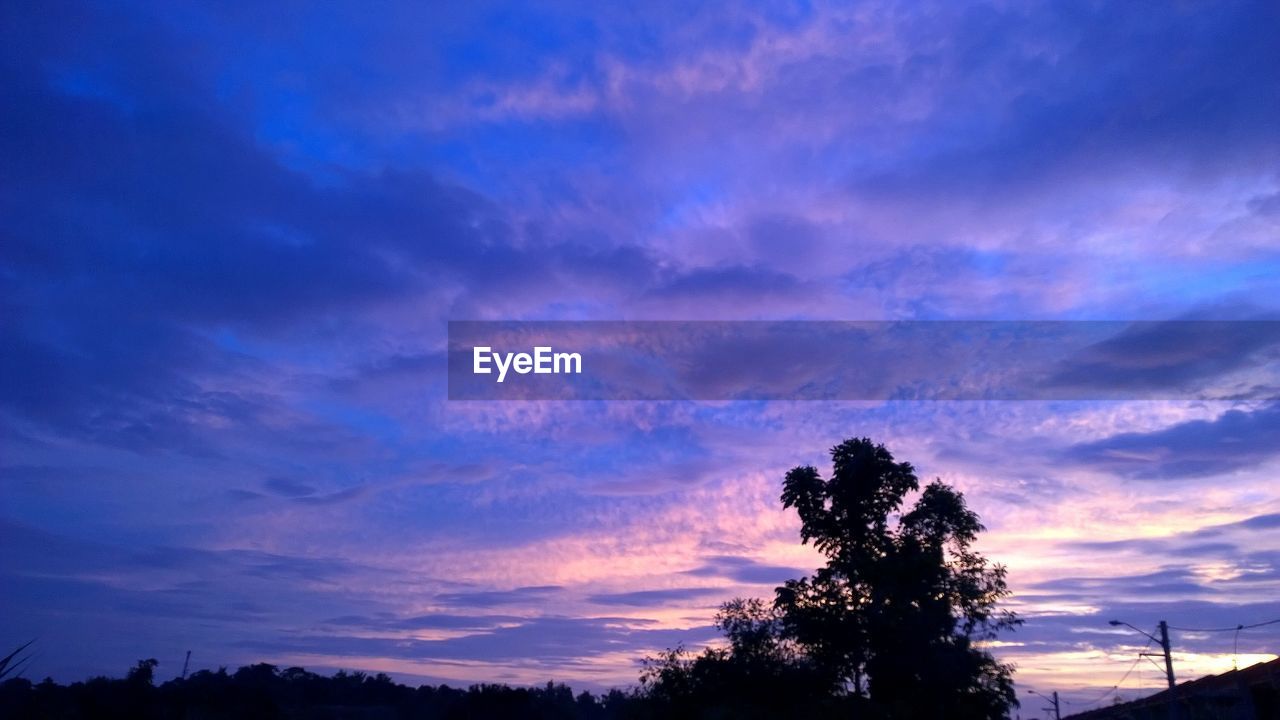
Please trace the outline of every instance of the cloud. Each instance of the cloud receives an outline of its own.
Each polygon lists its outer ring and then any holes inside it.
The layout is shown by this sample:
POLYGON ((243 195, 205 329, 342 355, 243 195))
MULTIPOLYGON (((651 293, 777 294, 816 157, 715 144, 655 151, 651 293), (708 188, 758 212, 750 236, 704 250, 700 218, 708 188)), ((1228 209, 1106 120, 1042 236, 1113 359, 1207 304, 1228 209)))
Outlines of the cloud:
POLYGON ((385 631, 450 630, 488 630, 499 626, 515 624, 523 621, 527 618, 511 615, 463 615, 443 613, 430 614, 399 618, 390 615, 375 617, 352 615, 337 617, 324 621, 324 625, 385 631))
POLYGON ((705 564, 686 572, 692 575, 704 577, 718 577, 730 579, 743 584, 767 584, 780 585, 787 580, 804 577, 812 573, 812 569, 806 570, 793 567, 765 564, 749 558, 723 555, 708 557, 705 564))
POLYGON ((752 303, 764 299, 776 303, 786 303, 802 298, 806 290, 806 283, 791 275, 762 267, 729 266, 720 268, 697 269, 678 275, 650 290, 651 294, 670 307, 683 305, 696 313, 695 307, 706 303, 721 304, 739 303, 749 299, 752 303))
POLYGON ((1231 321, 1185 321, 1134 323, 1115 336, 1094 344, 1061 363, 1061 368, 1046 381, 1057 386, 1092 388, 1121 387, 1141 389, 1185 390, 1197 381, 1217 378, 1241 369, 1263 367, 1274 361, 1280 341, 1280 322, 1272 319, 1242 320, 1231 321))
POLYGON ((1280 108, 1280 85, 1263 71, 1278 58, 1262 27, 1275 21, 1275 9, 1243 1, 1210 18, 1195 12, 1164 12, 1157 17, 1122 3, 1030 13, 976 7, 963 14, 940 54, 916 56, 921 67, 958 73, 963 80, 947 90, 957 93, 987 87, 1001 98, 986 113, 953 94, 929 121, 978 124, 976 136, 960 147, 926 154, 920 164, 858 180, 863 192, 983 195, 1025 193, 1066 176, 1097 176, 1101 167, 1123 172, 1135 166, 1218 172, 1251 166, 1250 149, 1275 148, 1276 137, 1261 121, 1280 108), (1225 35, 1234 38, 1229 46, 1220 41, 1225 35))
MULTIPOLYGON (((221 338, 229 336, 266 342, 286 340, 298 322, 327 317, 338 326, 355 322, 379 303, 431 296, 438 283, 472 288, 461 307, 517 302, 526 294, 551 295, 573 276, 609 275, 625 285, 644 280, 652 263, 640 249, 608 251, 569 243, 529 249, 503 210, 473 191, 442 182, 424 171, 345 172, 328 184, 283 165, 239 117, 199 103, 207 91, 200 63, 173 75, 142 73, 119 92, 129 94, 124 104, 98 93, 76 93, 49 78, 46 66, 77 61, 53 30, 45 28, 7 54, 3 101, 16 109, 5 126, 6 176, 18 193, 3 209, 8 234, 0 260, 16 280, 5 285, 1 403, 22 416, 83 438, 142 451, 176 448, 205 453, 204 429, 174 408, 199 402, 198 410, 230 424, 255 411, 258 399, 241 392, 208 392, 215 379, 264 372, 262 361, 221 338)), ((161 32, 125 42, 134 50, 113 59, 106 71, 130 78, 141 62, 170 67, 171 49, 161 32)), ((136 30, 125 21, 100 24, 103 35, 128 35, 136 30)))
POLYGON ((1280 513, 1271 513, 1252 517, 1238 523, 1239 527, 1246 528, 1251 530, 1270 529, 1280 528, 1280 513))
POLYGON ((312 495, 317 492, 316 488, 299 480, 283 477, 274 477, 266 479, 263 484, 266 489, 278 495, 293 498, 312 495))
POLYGON ((589 602, 604 605, 616 605, 644 607, 666 606, 671 604, 692 601, 702 601, 711 596, 722 596, 723 592, 720 588, 690 587, 686 588, 672 588, 656 590, 644 590, 616 593, 604 593, 587 596, 589 602))
POLYGON ((435 602, 454 607, 490 607, 508 605, 519 605, 542 600, 564 589, 555 585, 521 587, 503 591, 477 591, 439 594, 435 598, 435 602))
POLYGON ((294 498, 295 502, 314 505, 326 505, 346 502, 366 495, 370 490, 369 485, 357 485, 348 488, 321 495, 308 495, 294 498))
POLYGON ((1178 567, 1137 575, 1092 578, 1086 577, 1067 577, 1035 583, 1029 587, 1034 591, 1052 591, 1056 596, 1073 598, 1100 597, 1119 599, 1134 599, 1155 600, 1171 598, 1196 598, 1217 594, 1214 589, 1198 581, 1189 568, 1178 567))
POLYGON ((628 653, 634 655, 677 645, 707 642, 715 636, 714 628, 660 629, 635 628, 635 620, 620 618, 584 618, 540 617, 515 625, 443 640, 412 640, 333 635, 314 635, 245 641, 240 645, 252 651, 272 653, 344 654, 424 660, 468 660, 499 662, 536 658, 542 662, 571 661, 612 653, 628 653))
POLYGON ((1231 409, 1212 420, 1194 420, 1151 432, 1118 434, 1101 440, 1076 445, 1065 451, 1063 459, 1068 462, 1124 477, 1143 480, 1173 480, 1223 475, 1260 465, 1280 454, 1280 403, 1272 402, 1251 410, 1231 409))

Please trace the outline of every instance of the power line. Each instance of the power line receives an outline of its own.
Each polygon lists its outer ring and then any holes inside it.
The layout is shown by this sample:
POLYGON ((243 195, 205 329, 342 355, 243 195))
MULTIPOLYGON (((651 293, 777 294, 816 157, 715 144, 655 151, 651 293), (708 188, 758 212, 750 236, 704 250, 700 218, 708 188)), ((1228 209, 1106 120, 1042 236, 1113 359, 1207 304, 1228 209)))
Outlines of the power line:
POLYGON ((1186 632, 1232 632, 1280 623, 1280 618, 1248 625, 1241 624, 1236 626, 1221 628, 1196 628, 1178 627, 1170 626, 1170 629, 1186 632))
POLYGON ((1120 687, 1143 659, 1143 653, 1148 649, 1154 640, 1149 638, 1148 642, 1121 678, 1109 689, 1099 697, 1091 701, 1082 704, 1081 707, 1087 707, 1099 703, 1120 689, 1120 687))
POLYGON ((1118 691, 1123 683, 1138 665, 1143 658, 1139 657, 1132 663, 1126 672, 1117 683, 1097 698, 1081 705, 1081 707, 1087 707, 1101 702, 1114 693, 1118 691))
MULTIPOLYGON (((1139 665, 1145 656, 1144 654, 1154 640, 1153 636, 1148 635, 1148 642, 1118 682, 1096 699, 1083 703, 1079 707, 1086 707, 1097 704, 1118 691, 1125 681, 1139 665)), ((1241 624, 1232 627, 1218 628, 1192 628, 1168 626, 1168 629, 1186 632, 1235 632, 1237 644, 1239 631, 1280 623, 1280 618, 1272 620, 1245 625, 1241 624)))
POLYGON ((1271 625, 1273 624, 1280 623, 1280 618, 1272 620, 1248 625, 1239 624, 1233 628, 1190 628, 1172 627, 1171 629, 1187 632, 1234 632, 1232 657, 1233 659, 1233 670, 1238 670, 1238 649, 1240 632, 1243 630, 1271 625))

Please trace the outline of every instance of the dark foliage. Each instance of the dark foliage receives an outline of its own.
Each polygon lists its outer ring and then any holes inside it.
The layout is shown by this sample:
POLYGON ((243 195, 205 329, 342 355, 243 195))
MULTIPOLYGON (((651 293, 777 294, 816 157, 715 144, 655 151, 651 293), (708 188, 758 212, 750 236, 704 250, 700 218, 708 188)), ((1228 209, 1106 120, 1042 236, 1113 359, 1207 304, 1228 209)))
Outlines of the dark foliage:
POLYGON ((49 680, 36 684, 20 678, 0 684, 0 718, 24 718, 165 720, 178 719, 222 720, 226 719, 385 720, 416 718, 457 720, 519 718, 554 720, 594 720, 653 717, 642 713, 641 702, 635 695, 616 691, 600 696, 580 692, 576 697, 568 686, 550 683, 537 688, 516 688, 496 684, 475 685, 466 689, 426 685, 416 688, 396 683, 387 675, 342 672, 327 677, 296 667, 282 669, 266 663, 243 667, 233 673, 202 671, 155 686, 151 682, 155 661, 142 661, 123 679, 97 678, 63 687, 49 680))
POLYGON ((645 710, 668 718, 769 718, 847 716, 857 702, 838 692, 831 675, 803 654, 798 646, 782 634, 782 619, 777 609, 757 599, 736 599, 723 605, 715 621, 728 642, 728 647, 707 649, 695 656, 678 647, 646 660, 641 679, 640 697, 646 702, 645 710))

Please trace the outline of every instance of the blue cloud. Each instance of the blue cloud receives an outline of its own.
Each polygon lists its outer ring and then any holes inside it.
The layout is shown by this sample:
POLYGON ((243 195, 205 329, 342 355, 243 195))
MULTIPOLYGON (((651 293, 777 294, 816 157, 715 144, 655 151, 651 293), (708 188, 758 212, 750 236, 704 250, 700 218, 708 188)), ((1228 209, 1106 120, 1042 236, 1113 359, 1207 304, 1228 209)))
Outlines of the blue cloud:
POLYGON ((1256 467, 1280 454, 1280 403, 1272 402, 1253 410, 1230 409, 1215 419, 1190 421, 1147 433, 1124 433, 1100 440, 1073 446, 1063 455, 1066 461, 1126 477, 1145 480, 1181 479, 1224 475, 1235 471, 1256 467))
POLYGON ((616 605, 641 607, 660 606, 668 603, 693 601, 706 602, 708 598, 723 597, 723 590, 716 588, 696 587, 645 590, 616 593, 605 593, 590 595, 586 598, 591 602, 603 605, 616 605))

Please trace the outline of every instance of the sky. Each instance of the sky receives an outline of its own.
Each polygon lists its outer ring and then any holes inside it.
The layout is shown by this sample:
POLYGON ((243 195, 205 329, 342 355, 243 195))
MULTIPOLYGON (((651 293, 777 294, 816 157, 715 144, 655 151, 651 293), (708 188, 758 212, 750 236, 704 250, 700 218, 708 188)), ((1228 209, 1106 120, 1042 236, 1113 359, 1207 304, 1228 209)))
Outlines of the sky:
MULTIPOLYGON (((1126 699, 1160 689, 1161 670, 1136 659, 1147 638, 1106 622, 1216 629, 1280 618, 1280 409, 1274 387, 1207 401, 489 402, 446 399, 446 323, 451 320, 1067 320, 1274 319, 1280 306, 1280 7, 1273 3, 625 3, 249 3, 4 3, 0 75, 0 648, 37 638, 30 675, 66 681, 122 672, 143 656, 159 659, 158 677, 176 676, 189 649, 193 669, 257 662, 389 672, 408 682, 566 682, 593 690, 636 683, 639 657, 670 646, 708 643, 715 606, 734 596, 762 596, 820 563, 778 497, 788 467, 825 464, 828 447, 864 435, 963 491, 988 528, 979 548, 1009 569, 1010 604, 1027 622, 991 649, 1017 668, 1018 689, 1057 690, 1079 710, 1118 694, 1126 699)), ((1233 633, 1174 631, 1174 670, 1184 679, 1276 657, 1280 624, 1233 633)), ((1275 366, 1275 342, 1254 349, 1275 366)), ((1195 342, 1168 350, 1197 359, 1195 342)))

